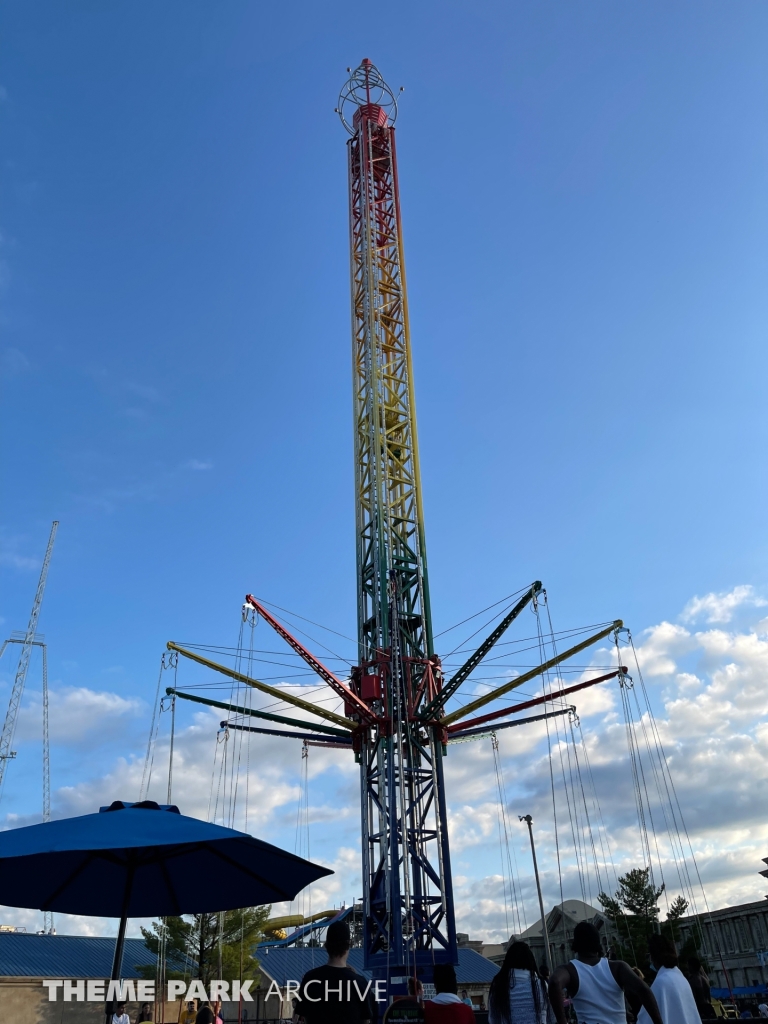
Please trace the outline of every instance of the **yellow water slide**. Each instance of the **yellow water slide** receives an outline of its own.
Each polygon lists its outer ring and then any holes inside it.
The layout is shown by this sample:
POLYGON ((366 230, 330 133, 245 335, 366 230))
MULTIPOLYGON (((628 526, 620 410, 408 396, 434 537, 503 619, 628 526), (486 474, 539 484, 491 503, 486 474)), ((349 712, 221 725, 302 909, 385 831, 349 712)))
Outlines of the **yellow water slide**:
POLYGON ((330 919, 339 913, 339 909, 327 909, 308 916, 298 914, 281 916, 268 919, 263 926, 264 934, 276 939, 284 939, 288 937, 286 929, 292 927, 300 927, 326 918, 330 919))

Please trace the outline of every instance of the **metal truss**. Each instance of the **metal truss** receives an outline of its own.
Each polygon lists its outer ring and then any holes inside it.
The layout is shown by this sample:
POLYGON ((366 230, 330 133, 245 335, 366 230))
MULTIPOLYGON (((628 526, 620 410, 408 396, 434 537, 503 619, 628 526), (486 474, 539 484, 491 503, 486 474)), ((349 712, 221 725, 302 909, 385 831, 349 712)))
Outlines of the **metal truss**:
MULTIPOLYGON (((53 521, 29 621, 26 631, 6 640, 0 649, 1 658, 8 643, 21 644, 22 648, 8 707, 0 736, 0 795, 2 791, 8 761, 16 758, 16 752, 11 749, 15 732, 19 709, 28 671, 32 648, 40 646, 42 653, 42 686, 43 720, 42 753, 43 763, 42 810, 44 823, 50 821, 50 761, 49 738, 49 709, 47 648, 43 637, 35 633, 41 609, 54 544, 59 522, 53 521)), ((51 935, 54 930, 54 919, 51 911, 44 911, 43 932, 51 935)))
MULTIPOLYGON (((2 790, 7 764, 15 755, 11 748, 15 731, 19 707, 26 679, 32 647, 36 645, 36 629, 42 604, 53 547, 59 523, 54 521, 52 526, 29 621, 22 643, 22 650, 5 718, 0 736, 0 795, 2 790)), ((44 780, 44 814, 49 796, 48 785, 44 780)), ((44 661, 45 671, 45 696, 47 699, 47 661, 44 661)), ((44 772, 47 772, 47 741, 44 753, 44 772)), ((47 735, 47 706, 44 715, 44 725, 47 735)))
POLYGON ((618 620, 566 651, 447 714, 446 704, 530 602, 535 608, 544 591, 538 581, 511 597, 516 602, 445 686, 440 661, 434 652, 424 530, 394 129, 396 98, 372 63, 365 59, 342 89, 337 110, 348 133, 349 173, 358 638, 358 664, 347 681, 337 677, 253 595, 246 595, 244 613, 261 617, 343 701, 343 715, 246 675, 169 641, 167 649, 314 716, 309 720, 223 702, 169 688, 170 695, 224 709, 236 718, 222 722, 222 727, 296 738, 306 744, 353 750, 361 768, 363 939, 365 965, 394 994, 404 992, 407 978, 416 974, 429 981, 434 964, 458 962, 443 767, 447 744, 572 712, 572 706, 555 707, 529 719, 497 720, 613 677, 614 673, 462 722, 465 717, 593 644, 622 624, 618 620), (270 725, 246 725, 241 718, 265 719, 270 725), (275 723, 300 731, 276 730, 275 723))
POLYGON ((351 135, 348 144, 352 309, 359 667, 353 674, 352 686, 377 714, 378 723, 359 730, 357 740, 361 770, 365 966, 387 976, 412 974, 416 964, 457 961, 442 763, 444 735, 421 720, 420 709, 439 692, 439 662, 433 650, 398 184, 392 94, 373 65, 364 60, 342 91, 340 111, 352 104, 351 122, 341 115, 351 135))

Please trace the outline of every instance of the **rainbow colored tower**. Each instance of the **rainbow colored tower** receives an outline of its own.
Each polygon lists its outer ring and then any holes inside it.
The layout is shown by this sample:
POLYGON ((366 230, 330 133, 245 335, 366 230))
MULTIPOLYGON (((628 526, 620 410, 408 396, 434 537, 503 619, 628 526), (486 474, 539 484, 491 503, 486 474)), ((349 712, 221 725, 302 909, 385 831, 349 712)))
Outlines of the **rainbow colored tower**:
POLYGON ((360 663, 352 678, 352 687, 377 716, 356 738, 362 773, 362 822, 365 965, 392 980, 439 962, 457 963, 456 943, 442 761, 446 736, 437 719, 427 724, 421 713, 440 691, 440 664, 433 648, 410 340, 395 141, 396 97, 367 58, 353 73, 341 92, 338 111, 348 133, 355 456, 358 635, 360 663))
MULTIPOLYGON (((510 595, 499 622, 447 681, 433 647, 395 143, 396 97, 367 58, 351 75, 341 92, 337 111, 348 134, 355 456, 358 659, 348 681, 337 677, 252 594, 245 595, 245 613, 260 616, 329 687, 343 705, 335 710, 232 669, 170 641, 167 649, 269 696, 271 704, 261 708, 230 704, 168 687, 168 695, 228 711, 221 728, 292 738, 306 744, 353 752, 361 768, 362 868, 365 966, 379 979, 386 979, 389 995, 404 992, 410 975, 430 981, 434 964, 458 962, 443 767, 447 744, 576 712, 573 706, 560 704, 527 719, 516 714, 626 673, 623 667, 592 679, 471 718, 467 717, 623 628, 618 619, 564 651, 447 712, 445 707, 522 612, 531 605, 535 611, 543 592, 540 580, 510 595), (312 716, 301 720, 270 709, 278 701, 312 716)), ((305 928, 276 943, 303 941, 305 928)))

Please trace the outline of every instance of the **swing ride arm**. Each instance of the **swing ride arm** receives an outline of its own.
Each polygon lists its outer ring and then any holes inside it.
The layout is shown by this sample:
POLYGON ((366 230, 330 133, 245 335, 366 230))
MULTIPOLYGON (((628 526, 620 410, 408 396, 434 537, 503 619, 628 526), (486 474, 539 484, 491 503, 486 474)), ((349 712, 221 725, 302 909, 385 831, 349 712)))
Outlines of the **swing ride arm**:
POLYGON ((506 631, 512 623, 542 589, 541 581, 535 581, 524 595, 493 631, 427 706, 422 711, 423 717, 430 718, 436 715, 439 710, 473 671, 506 631))
POLYGON ((362 722, 373 722, 375 718, 370 709, 358 696, 325 666, 297 639, 276 619, 266 609, 253 595, 247 594, 244 601, 256 610, 261 617, 268 623, 309 666, 321 678, 345 701, 347 705, 360 715, 362 722))
POLYGON ((170 640, 166 645, 169 650, 177 652, 186 658, 269 695, 276 699, 296 706, 307 712, 324 718, 347 730, 353 731, 356 727, 355 723, 342 716, 313 704, 287 691, 276 688, 186 649, 170 640))
POLYGON ((607 627, 571 648, 505 684, 485 694, 469 704, 446 716, 442 721, 443 726, 447 726, 463 718, 472 712, 486 705, 504 694, 556 666, 569 658, 601 640, 623 626, 622 620, 616 620, 607 627))
POLYGON ((292 732, 287 732, 280 730, 255 727, 224 720, 220 722, 220 727, 245 732, 288 738, 298 739, 306 742, 310 745, 321 745, 336 748, 352 750, 352 740, 341 736, 330 736, 323 734, 315 734, 292 732))
POLYGON ((449 737, 458 731, 487 722, 499 719, 516 712, 528 709, 541 704, 552 701, 608 680, 615 678, 620 674, 627 675, 627 669, 623 665, 620 669, 584 682, 556 691, 532 699, 467 721, 456 723, 448 727, 449 737))
POLYGON ((308 728, 323 732, 335 737, 349 738, 348 731, 334 728, 315 723, 257 710, 186 693, 169 686, 166 690, 167 696, 176 696, 182 699, 227 711, 245 716, 255 717, 282 724, 291 725, 302 728, 308 728))
POLYGON ((490 735, 498 730, 530 724, 561 716, 568 713, 576 713, 576 706, 570 705, 550 712, 498 724, 469 729, 449 735, 448 742, 460 742, 461 740, 490 735))

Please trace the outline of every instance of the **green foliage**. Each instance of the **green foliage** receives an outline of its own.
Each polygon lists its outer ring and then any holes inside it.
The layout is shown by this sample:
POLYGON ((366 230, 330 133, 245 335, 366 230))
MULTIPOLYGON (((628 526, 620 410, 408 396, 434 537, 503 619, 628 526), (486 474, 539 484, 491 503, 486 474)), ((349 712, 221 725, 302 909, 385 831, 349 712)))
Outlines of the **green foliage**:
POLYGON ((680 932, 679 921, 685 914, 689 906, 688 901, 680 894, 672 903, 667 914, 666 922, 662 926, 662 933, 666 935, 677 943, 680 937, 680 932))
POLYGON ((632 965, 639 966, 643 971, 648 965, 648 953, 647 938, 656 928, 659 913, 658 900, 665 886, 655 887, 650 879, 650 868, 634 868, 618 879, 619 887, 613 896, 600 892, 598 899, 606 916, 614 925, 618 933, 618 955, 632 965))
MULTIPOLYGON (((186 917, 170 917, 152 923, 152 930, 141 928, 146 947, 157 955, 159 951, 163 929, 166 935, 166 960, 187 957, 198 965, 195 973, 206 985, 212 979, 235 980, 257 980, 259 963, 254 954, 255 947, 263 936, 263 927, 270 914, 271 906, 253 907, 212 914, 191 915, 186 917)), ((152 965, 138 968, 143 978, 155 977, 156 970, 152 965)), ((184 978, 185 973, 167 969, 167 979, 184 978)))
MULTIPOLYGON (((176 960, 183 961, 189 955, 190 941, 193 926, 192 922, 181 917, 168 917, 158 921, 153 921, 151 930, 142 927, 141 931, 144 938, 145 945, 155 956, 159 955, 163 931, 166 937, 166 960, 172 962, 176 960)), ((140 975, 144 978, 156 978, 156 967, 152 965, 144 965, 138 968, 140 975)), ((179 979, 184 977, 184 973, 169 968, 166 972, 167 979, 179 979)))
POLYGON ((616 894, 616 898, 627 912, 653 923, 659 915, 658 900, 664 889, 664 885, 658 888, 653 885, 650 879, 650 868, 634 868, 625 875, 619 878, 619 889, 616 894))
POLYGON ((711 972, 711 968, 706 960, 702 951, 703 947, 703 937, 702 932, 698 924, 694 924, 685 941, 679 948, 678 952, 681 970, 687 971, 687 961, 692 957, 696 957, 701 961, 704 972, 708 974, 711 972))

